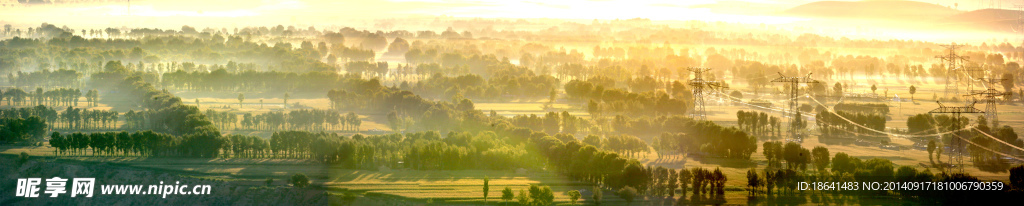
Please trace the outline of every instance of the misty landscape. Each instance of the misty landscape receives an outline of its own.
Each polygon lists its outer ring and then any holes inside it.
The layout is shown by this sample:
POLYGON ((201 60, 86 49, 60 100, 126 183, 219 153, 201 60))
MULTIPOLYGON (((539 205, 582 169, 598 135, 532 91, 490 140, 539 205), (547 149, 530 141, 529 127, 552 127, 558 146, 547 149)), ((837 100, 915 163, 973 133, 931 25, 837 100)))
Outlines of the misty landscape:
POLYGON ((641 1, 607 0, 534 1, 406 0, 338 1, 302 0, 237 1, 233 0, 0 0, 0 181, 0 205, 966 205, 1007 204, 1024 194, 1024 141, 1015 130, 1024 128, 1024 9, 1018 1, 873 0, 861 1, 763 0, 641 1), (26 178, 96 178, 96 196, 22 197, 26 178), (101 194, 100 185, 172 185, 208 185, 213 191, 206 195, 101 194))

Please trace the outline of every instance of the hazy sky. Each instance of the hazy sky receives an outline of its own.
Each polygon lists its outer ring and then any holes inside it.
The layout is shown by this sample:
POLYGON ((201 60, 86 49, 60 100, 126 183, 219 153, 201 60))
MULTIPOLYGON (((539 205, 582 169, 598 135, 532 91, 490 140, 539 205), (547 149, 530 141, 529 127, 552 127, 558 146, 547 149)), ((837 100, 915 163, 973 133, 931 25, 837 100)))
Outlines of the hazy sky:
POLYGON ((768 17, 754 18, 750 16, 764 16, 806 2, 801 0, 689 0, 685 1, 675 0, 525 0, 518 1, 500 0, 362 0, 356 1, 276 0, 137 0, 132 2, 129 12, 128 2, 99 5, 36 6, 12 8, 0 8, 0 21, 18 23, 47 22, 59 24, 117 24, 121 23, 148 24, 153 27, 162 27, 165 22, 204 24, 226 23, 243 24, 327 24, 341 20, 361 19, 402 18, 412 16, 435 16, 444 15, 458 17, 605 19, 647 18, 655 20, 686 20, 699 19, 704 20, 761 23, 777 23, 789 21, 793 19, 768 17))
MULTIPOLYGON (((219 24, 228 23, 249 25, 282 24, 329 24, 341 20, 390 18, 402 18, 412 16, 432 16, 525 18, 609 19, 648 18, 654 20, 699 20, 757 23, 786 23, 796 20, 792 18, 771 17, 774 13, 805 3, 814 2, 810 0, 343 0, 339 1, 327 0, 136 0, 131 2, 130 13, 127 1, 96 5, 37 6, 12 8, 0 8, 0 22, 31 23, 42 21, 59 24, 91 25, 96 24, 148 24, 152 27, 163 27, 165 23, 219 24)), ((960 4, 959 9, 988 5, 1010 7, 1015 0, 980 0, 960 4)), ((942 5, 952 5, 955 0, 921 0, 942 5)))
MULTIPOLYGON (((654 20, 696 20, 801 26, 824 30, 843 30, 842 35, 859 35, 866 38, 954 39, 990 37, 971 34, 960 34, 950 37, 935 37, 935 33, 915 33, 864 30, 878 25, 828 22, 824 23, 806 19, 775 16, 780 11, 815 1, 805 0, 342 0, 338 1, 326 0, 132 0, 130 10, 127 1, 99 4, 47 5, 0 8, 0 23, 22 26, 36 26, 44 22, 61 26, 66 25, 77 28, 140 27, 175 29, 185 25, 201 28, 288 25, 303 26, 347 26, 367 28, 375 25, 375 19, 405 19, 411 17, 430 19, 438 16, 500 18, 551 18, 584 20, 646 18, 654 20)), ((965 2, 950 0, 920 0, 926 2, 952 7, 955 2, 959 10, 970 10, 991 6, 1012 9, 1015 2, 1020 2, 1024 0, 980 0, 965 2)))

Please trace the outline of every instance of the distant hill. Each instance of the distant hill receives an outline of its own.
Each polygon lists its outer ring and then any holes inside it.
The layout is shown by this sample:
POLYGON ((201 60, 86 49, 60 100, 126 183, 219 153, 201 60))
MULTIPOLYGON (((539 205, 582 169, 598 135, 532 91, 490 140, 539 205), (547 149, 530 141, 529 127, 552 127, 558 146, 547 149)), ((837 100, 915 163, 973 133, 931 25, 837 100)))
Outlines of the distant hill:
POLYGON ((783 14, 794 16, 824 18, 852 19, 873 20, 886 20, 909 21, 932 20, 942 19, 962 12, 947 7, 925 2, 893 0, 881 0, 877 1, 821 1, 809 3, 797 6, 784 11, 783 14))
MULTIPOLYGON (((942 19, 938 24, 951 25, 956 25, 965 26, 978 29, 982 29, 996 31, 1011 32, 1015 29, 1010 27, 1014 27, 1020 17, 1024 17, 1022 12, 1016 10, 994 9, 982 9, 949 16, 949 17, 942 19)), ((1019 25, 1016 26, 1016 30, 1021 30, 1019 25)))

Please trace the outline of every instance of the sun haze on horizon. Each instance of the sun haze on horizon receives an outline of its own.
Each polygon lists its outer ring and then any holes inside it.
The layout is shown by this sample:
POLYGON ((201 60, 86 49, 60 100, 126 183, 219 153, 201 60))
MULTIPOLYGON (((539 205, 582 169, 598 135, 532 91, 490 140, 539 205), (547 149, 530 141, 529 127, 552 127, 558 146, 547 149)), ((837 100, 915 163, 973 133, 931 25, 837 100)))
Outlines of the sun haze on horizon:
MULTIPOLYGON (((721 1, 713 0, 683 1, 658 0, 650 1, 600 0, 572 0, 551 2, 534 0, 508 1, 485 0, 481 1, 461 0, 450 1, 420 0, 325 1, 292 0, 235 1, 231 0, 211 0, 207 1, 189 0, 182 1, 144 0, 140 1, 109 3, 53 5, 37 5, 9 8, 0 8, 2 21, 9 23, 28 23, 42 21, 60 24, 102 24, 122 22, 158 23, 172 19, 178 22, 194 21, 200 24, 214 18, 243 20, 248 24, 259 25, 270 24, 328 24, 334 21, 346 19, 381 19, 426 16, 474 17, 487 18, 538 18, 586 20, 593 19, 620 19, 643 18, 654 20, 697 20, 735 22, 740 23, 769 24, 786 23, 799 20, 794 18, 767 16, 772 12, 752 8, 747 12, 733 12, 729 13, 716 11, 715 5, 740 2, 759 8, 757 5, 776 5, 781 9, 795 4, 764 0, 721 1)), ((166 27, 158 24, 150 26, 166 27)))
MULTIPOLYGON (((430 21, 439 17, 468 18, 551 19, 580 21, 626 19, 640 18, 663 22, 696 20, 710 22, 775 25, 788 29, 797 28, 826 35, 879 39, 909 39, 933 41, 945 41, 976 42, 994 38, 987 33, 969 30, 955 30, 949 33, 917 29, 917 23, 903 25, 898 18, 881 19, 876 22, 846 22, 816 17, 806 17, 783 14, 786 10, 818 1, 802 0, 705 0, 685 1, 663 0, 632 1, 624 0, 575 0, 553 1, 529 0, 508 1, 492 0, 380 0, 358 1, 296 0, 272 0, 250 1, 224 0, 138 0, 134 1, 41 5, 33 5, 0 8, 0 23, 21 26, 36 26, 42 23, 61 25, 73 25, 78 28, 134 27, 173 29, 186 25, 202 28, 223 28, 276 25, 313 26, 320 28, 334 26, 345 26, 366 29, 389 29, 374 26, 381 20, 410 19, 418 21, 430 21)), ((942 0, 916 1, 930 3, 954 12, 962 11, 969 5, 962 5, 956 9, 952 8, 953 1, 942 0)), ((420 29, 433 30, 440 29, 420 24, 402 25, 406 29, 420 29)), ((1008 36, 997 36, 1001 39, 1008 36)))

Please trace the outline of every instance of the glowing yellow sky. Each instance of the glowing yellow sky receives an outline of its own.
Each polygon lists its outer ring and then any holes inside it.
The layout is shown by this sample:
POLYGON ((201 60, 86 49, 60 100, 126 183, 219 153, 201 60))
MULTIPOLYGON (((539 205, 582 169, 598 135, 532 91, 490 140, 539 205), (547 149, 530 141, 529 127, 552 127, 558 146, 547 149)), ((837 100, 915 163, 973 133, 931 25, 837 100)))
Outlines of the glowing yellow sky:
MULTIPOLYGON (((37 6, 14 8, 0 8, 0 21, 11 22, 33 21, 101 24, 105 22, 162 22, 166 17, 181 22, 209 23, 205 17, 222 18, 235 18, 245 24, 285 24, 294 23, 327 24, 340 19, 363 19, 402 18, 412 16, 437 16, 502 18, 608 19, 648 18, 654 20, 698 20, 759 23, 787 23, 796 19, 764 16, 772 11, 761 9, 768 5, 780 5, 773 8, 784 9, 795 3, 780 4, 771 0, 747 0, 737 1, 695 0, 689 1, 667 0, 631 1, 623 0, 561 0, 557 1, 539 0, 506 1, 502 0, 386 0, 352 1, 274 0, 248 1, 222 0, 188 0, 180 1, 158 0, 137 0, 131 3, 130 11, 127 2, 98 5, 37 6), (720 4, 729 4, 728 8, 742 10, 744 6, 735 5, 749 5, 749 12, 724 13, 712 11, 721 8, 720 4)), ((221 20, 213 19, 215 23, 221 20)))
MULTIPOLYGON (((811 27, 820 30, 849 30, 831 32, 849 36, 857 36, 868 38, 926 39, 931 40, 957 39, 976 34, 955 34, 913 33, 886 31, 871 31, 872 25, 854 25, 778 16, 777 12, 814 1, 808 0, 344 0, 340 1, 318 0, 132 0, 129 11, 128 1, 89 5, 54 5, 0 8, 0 24, 9 23, 22 26, 36 26, 44 22, 76 28, 141 27, 175 29, 188 25, 200 28, 209 27, 229 27, 288 25, 325 27, 332 26, 372 27, 376 19, 394 19, 413 18, 432 19, 438 16, 495 18, 543 18, 583 20, 600 19, 604 20, 615 19, 645 18, 653 20, 696 20, 811 27)), ((958 9, 965 10, 972 6, 983 7, 988 4, 966 2, 959 5, 958 9)), ((921 0, 942 5, 952 5, 956 0, 921 0)), ((412 30, 425 28, 401 28, 412 30)), ((997 3, 1004 6, 1013 4, 997 3)))
MULTIPOLYGON (((129 9, 127 0, 95 5, 37 6, 13 8, 0 8, 0 22, 44 21, 54 23, 88 21, 83 23, 125 22, 154 23, 164 22, 164 18, 174 18, 173 21, 200 24, 221 22, 221 19, 206 19, 201 17, 225 18, 230 17, 243 24, 330 24, 338 20, 396 18, 415 16, 439 16, 501 18, 610 19, 648 18, 654 20, 695 20, 774 24, 795 22, 801 19, 772 16, 778 12, 814 0, 343 0, 339 1, 325 0, 133 0, 129 9)), ((957 0, 921 0, 942 5, 950 5, 957 0)), ((971 5, 983 6, 982 4, 962 3, 961 10, 971 5)))

